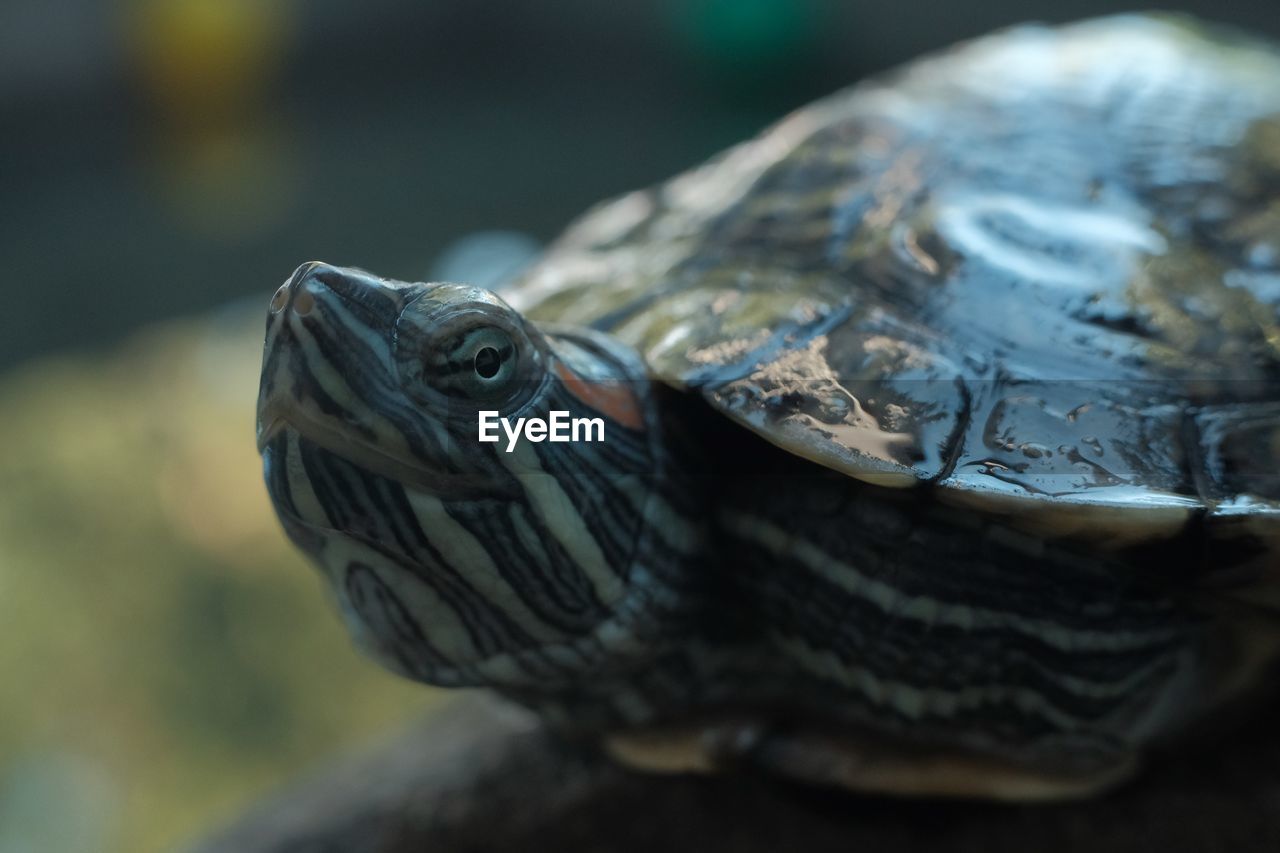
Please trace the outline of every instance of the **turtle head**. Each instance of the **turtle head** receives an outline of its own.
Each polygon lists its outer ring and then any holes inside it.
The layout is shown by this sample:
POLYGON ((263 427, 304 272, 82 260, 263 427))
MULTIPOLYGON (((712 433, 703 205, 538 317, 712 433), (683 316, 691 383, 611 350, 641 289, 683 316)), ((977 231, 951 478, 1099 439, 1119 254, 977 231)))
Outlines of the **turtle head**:
POLYGON ((394 282, 354 270, 313 263, 300 267, 271 300, 258 408, 258 438, 269 495, 287 532, 329 579, 356 643, 388 666, 415 679, 446 685, 484 684, 524 691, 577 682, 585 672, 634 665, 675 600, 680 567, 699 547, 698 525, 675 508, 688 502, 687 487, 667 449, 665 420, 638 355, 604 336, 585 330, 538 328, 490 291, 463 285, 394 282))

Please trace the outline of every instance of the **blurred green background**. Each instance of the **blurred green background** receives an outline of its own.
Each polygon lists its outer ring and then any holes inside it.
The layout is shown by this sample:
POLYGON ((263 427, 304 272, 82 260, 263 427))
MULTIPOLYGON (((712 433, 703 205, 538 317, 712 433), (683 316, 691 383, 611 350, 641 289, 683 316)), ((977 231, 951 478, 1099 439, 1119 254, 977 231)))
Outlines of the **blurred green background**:
MULTIPOLYGON (((382 0, 6 0, 0 12, 0 460, 0 850, 4 853, 111 853, 178 849, 306 768, 390 730, 435 702, 437 694, 399 681, 355 657, 315 578, 278 532, 260 483, 252 431, 263 307, 275 288, 300 261, 317 258, 404 278, 439 277, 491 283, 524 262, 571 217, 593 201, 663 178, 752 133, 790 108, 928 49, 1026 18, 1062 20, 1116 10, 1103 2, 922 4, 813 0, 571 0, 549 3, 382 0)), ((1259 31, 1280 34, 1274 4, 1257 0, 1178 5, 1259 31)))

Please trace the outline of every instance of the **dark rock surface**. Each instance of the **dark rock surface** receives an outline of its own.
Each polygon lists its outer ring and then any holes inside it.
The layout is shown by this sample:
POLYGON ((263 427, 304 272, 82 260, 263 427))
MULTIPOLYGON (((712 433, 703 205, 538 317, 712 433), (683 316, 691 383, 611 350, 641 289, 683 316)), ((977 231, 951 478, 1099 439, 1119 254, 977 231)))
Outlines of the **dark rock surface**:
POLYGON ((580 851, 666 853, 679 850, 957 852, 1147 851, 1280 851, 1280 745, 1266 714, 1213 739, 1155 758, 1138 780, 1104 797, 1088 801, 1041 805, 893 800, 805 788, 758 776, 682 777, 641 775, 621 769, 588 745, 563 742, 542 730, 534 719, 482 697, 467 697, 386 745, 342 762, 276 796, 199 847, 197 853, 273 853, 323 851, 350 853, 418 853, 422 851, 580 851))

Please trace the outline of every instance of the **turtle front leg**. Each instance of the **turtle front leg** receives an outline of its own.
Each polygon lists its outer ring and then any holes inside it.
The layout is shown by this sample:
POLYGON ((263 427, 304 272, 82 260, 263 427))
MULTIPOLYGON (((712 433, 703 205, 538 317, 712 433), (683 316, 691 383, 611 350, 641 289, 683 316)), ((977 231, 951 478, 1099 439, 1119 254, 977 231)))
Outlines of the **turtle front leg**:
POLYGON ((851 791, 919 797, 978 798, 1011 801, 1053 801, 1085 798, 1110 789, 1131 777, 1139 764, 1135 755, 1128 755, 1105 769, 1079 774, 1048 773, 989 756, 957 750, 926 750, 842 732, 785 726, 762 719, 741 719, 703 725, 613 735, 605 741, 610 754, 632 768, 659 773, 715 773, 751 770, 805 784, 841 788, 851 791))

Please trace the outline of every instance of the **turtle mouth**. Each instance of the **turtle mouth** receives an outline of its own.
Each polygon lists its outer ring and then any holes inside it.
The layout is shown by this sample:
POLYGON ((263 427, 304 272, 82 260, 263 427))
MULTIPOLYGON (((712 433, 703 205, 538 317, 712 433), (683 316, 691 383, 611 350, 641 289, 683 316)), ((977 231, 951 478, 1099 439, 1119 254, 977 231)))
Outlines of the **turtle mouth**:
POLYGON ((259 414, 257 429, 257 448, 259 455, 263 453, 271 442, 288 424, 288 420, 283 414, 263 412, 259 414))
POLYGON ((420 460, 409 460, 378 447, 337 426, 312 417, 285 399, 277 397, 263 401, 258 414, 257 447, 260 454, 265 453, 273 441, 289 430, 305 440, 374 474, 407 486, 412 486, 437 496, 468 497, 492 494, 496 485, 490 479, 479 473, 458 473, 443 471, 420 460))

